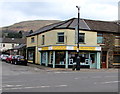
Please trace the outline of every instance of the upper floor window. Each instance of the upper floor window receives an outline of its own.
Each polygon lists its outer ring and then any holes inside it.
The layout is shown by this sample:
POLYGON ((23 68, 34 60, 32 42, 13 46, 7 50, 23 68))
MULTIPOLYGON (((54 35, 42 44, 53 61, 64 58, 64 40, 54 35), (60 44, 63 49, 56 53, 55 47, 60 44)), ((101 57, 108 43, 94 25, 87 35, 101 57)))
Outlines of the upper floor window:
POLYGON ((12 48, 14 48, 14 44, 12 44, 12 48))
POLYGON ((35 41, 34 37, 31 38, 31 43, 34 43, 35 41))
POLYGON ((120 44, 120 35, 116 34, 115 37, 115 46, 119 46, 120 44))
POLYGON ((64 32, 59 32, 61 33, 58 33, 57 37, 58 35, 58 43, 64 43, 64 32))
POLYGON ((46 44, 45 43, 45 37, 46 36, 42 35, 42 45, 46 44))
POLYGON ((100 44, 104 43, 103 33, 97 33, 97 43, 100 44))
POLYGON ((85 43, 85 33, 79 33, 79 43, 85 43))
POLYGON ((115 35, 115 39, 120 39, 120 35, 115 35))
POLYGON ((5 44, 3 44, 3 47, 5 47, 5 44))

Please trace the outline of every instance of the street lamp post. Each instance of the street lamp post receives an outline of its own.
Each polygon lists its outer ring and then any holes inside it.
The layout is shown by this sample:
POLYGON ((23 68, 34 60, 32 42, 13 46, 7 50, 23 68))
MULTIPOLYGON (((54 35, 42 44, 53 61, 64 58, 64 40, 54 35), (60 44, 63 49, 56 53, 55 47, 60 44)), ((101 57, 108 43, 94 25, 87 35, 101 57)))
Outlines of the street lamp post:
POLYGON ((77 25, 78 29, 77 27, 78 32, 77 35, 78 33, 77 38, 78 36, 77 41, 77 52, 76 65, 76 70, 80 70, 80 63, 79 50, 79 22, 80 16, 79 18, 80 12, 79 14, 80 8, 81 7, 76 6, 76 7, 78 10, 78 27, 77 25))

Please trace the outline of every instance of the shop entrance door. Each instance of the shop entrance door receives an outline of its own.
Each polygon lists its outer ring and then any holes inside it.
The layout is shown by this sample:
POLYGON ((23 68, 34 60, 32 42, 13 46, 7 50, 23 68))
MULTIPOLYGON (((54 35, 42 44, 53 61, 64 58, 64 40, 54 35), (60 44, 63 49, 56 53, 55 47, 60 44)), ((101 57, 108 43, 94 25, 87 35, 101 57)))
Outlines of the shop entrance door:
POLYGON ((41 55, 42 55, 41 58, 42 58, 41 61, 42 65, 45 65, 46 61, 46 52, 42 52, 41 55))
POLYGON ((96 68, 97 67, 96 58, 96 54, 94 53, 90 53, 90 68, 96 68))
POLYGON ((108 52, 104 51, 102 53, 102 68, 107 68, 106 59, 107 53, 108 52))

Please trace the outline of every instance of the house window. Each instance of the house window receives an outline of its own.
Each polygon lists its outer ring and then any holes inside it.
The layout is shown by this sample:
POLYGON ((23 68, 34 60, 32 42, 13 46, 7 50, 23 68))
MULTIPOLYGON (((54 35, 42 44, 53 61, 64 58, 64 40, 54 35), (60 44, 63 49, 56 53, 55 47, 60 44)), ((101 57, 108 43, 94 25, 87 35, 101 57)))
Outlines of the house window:
POLYGON ((97 43, 99 44, 103 44, 104 42, 103 38, 103 34, 101 33, 97 33, 97 43))
POLYGON ((31 38, 31 43, 34 43, 35 41, 34 37, 31 38))
POLYGON ((42 35, 42 45, 44 45, 45 41, 45 37, 46 36, 42 35))
POLYGON ((115 39, 120 39, 120 35, 115 35, 115 39))
POLYGON ((12 48, 14 48, 14 44, 12 44, 12 48))
POLYGON ((60 32, 59 34, 58 32, 58 43, 64 43, 64 32, 60 32))
POLYGON ((79 33, 79 43, 84 43, 85 41, 85 33, 79 33))
POLYGON ((3 47, 5 47, 5 44, 3 44, 3 47))
POLYGON ((120 35, 115 35, 115 45, 118 46, 120 45, 120 35))

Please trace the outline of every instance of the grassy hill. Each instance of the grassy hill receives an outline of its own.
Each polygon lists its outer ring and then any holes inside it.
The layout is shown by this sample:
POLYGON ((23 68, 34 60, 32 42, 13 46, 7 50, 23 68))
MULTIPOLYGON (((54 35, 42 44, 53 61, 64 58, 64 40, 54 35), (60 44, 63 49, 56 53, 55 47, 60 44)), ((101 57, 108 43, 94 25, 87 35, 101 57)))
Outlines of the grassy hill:
POLYGON ((25 21, 13 24, 13 25, 6 27, 4 27, 2 28, 3 32, 6 31, 15 31, 16 32, 23 31, 27 32, 31 30, 35 31, 46 25, 48 25, 53 23, 60 22, 57 20, 35 20, 31 21, 25 21))
MULTIPOLYGON (((21 31, 25 33, 27 33, 31 30, 33 30, 33 32, 39 29, 44 26, 49 25, 60 21, 58 20, 32 20, 30 21, 25 21, 13 24, 13 25, 5 27, 2 27, 2 37, 9 37, 7 38, 15 37, 16 38, 20 35, 18 33, 21 31)), ((1 27, 0 29, 1 31, 1 27)))

